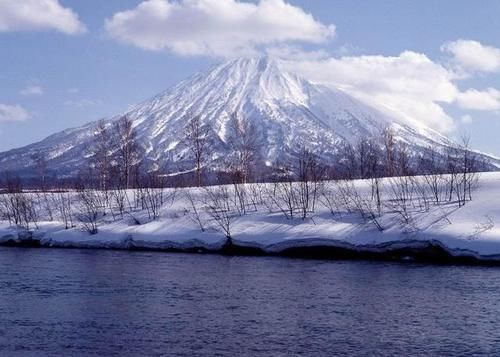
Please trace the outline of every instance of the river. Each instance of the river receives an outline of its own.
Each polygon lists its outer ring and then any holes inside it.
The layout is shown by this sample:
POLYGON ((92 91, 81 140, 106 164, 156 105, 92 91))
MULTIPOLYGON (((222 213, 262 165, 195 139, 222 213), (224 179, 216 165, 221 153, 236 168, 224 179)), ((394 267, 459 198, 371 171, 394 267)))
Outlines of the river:
POLYGON ((500 349, 500 269, 484 267, 438 266, 409 263, 309 260, 274 257, 232 257, 216 255, 88 250, 0 248, 0 356, 116 355, 121 356, 157 355, 186 356, 321 356, 344 355, 368 356, 407 355, 499 355, 500 349))

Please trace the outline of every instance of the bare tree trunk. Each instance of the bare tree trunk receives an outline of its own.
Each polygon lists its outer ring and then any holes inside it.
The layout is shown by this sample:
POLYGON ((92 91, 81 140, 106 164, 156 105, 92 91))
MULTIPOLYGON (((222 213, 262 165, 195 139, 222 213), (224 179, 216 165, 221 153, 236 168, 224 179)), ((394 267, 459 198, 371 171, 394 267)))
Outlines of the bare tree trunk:
POLYGON ((195 116, 188 121, 185 128, 185 135, 186 143, 193 157, 195 163, 196 177, 196 183, 198 187, 202 186, 202 167, 207 153, 208 141, 208 136, 210 132, 210 128, 206 126, 202 125, 201 119, 199 116, 195 116))
POLYGON ((117 158, 122 184, 127 189, 131 189, 132 169, 138 164, 139 154, 139 148, 136 137, 136 133, 133 127, 133 122, 125 116, 115 121, 115 132, 117 152, 117 158))

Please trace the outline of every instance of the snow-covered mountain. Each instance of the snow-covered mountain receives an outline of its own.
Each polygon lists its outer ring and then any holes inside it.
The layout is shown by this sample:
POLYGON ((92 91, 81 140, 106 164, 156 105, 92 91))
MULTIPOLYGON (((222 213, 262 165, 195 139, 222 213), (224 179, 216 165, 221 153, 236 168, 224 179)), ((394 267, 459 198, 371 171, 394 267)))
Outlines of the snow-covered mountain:
MULTIPOLYGON (((193 169, 183 137, 188 119, 199 115, 203 124, 209 124, 212 129, 210 151, 214 165, 221 164, 231 153, 228 138, 234 113, 252 122, 255 128, 261 156, 268 165, 285 160, 298 151, 300 147, 306 147, 326 159, 334 155, 342 141, 354 144, 362 137, 379 137, 385 127, 391 126, 397 138, 405 141, 414 149, 430 146, 441 147, 449 144, 448 139, 429 128, 411 126, 389 116, 341 91, 312 83, 282 69, 280 61, 267 57, 235 59, 214 67, 204 73, 199 73, 158 95, 136 106, 125 114, 132 120, 140 144, 144 150, 143 160, 147 167, 157 167, 167 161, 179 171, 193 169)), ((33 164, 33 154, 40 152, 47 158, 49 170, 65 175, 72 175, 86 165, 94 136, 96 122, 78 128, 68 129, 48 137, 40 142, 0 154, 0 171, 11 171, 26 172, 33 164)), ((122 114, 107 120, 117 120, 122 114)))

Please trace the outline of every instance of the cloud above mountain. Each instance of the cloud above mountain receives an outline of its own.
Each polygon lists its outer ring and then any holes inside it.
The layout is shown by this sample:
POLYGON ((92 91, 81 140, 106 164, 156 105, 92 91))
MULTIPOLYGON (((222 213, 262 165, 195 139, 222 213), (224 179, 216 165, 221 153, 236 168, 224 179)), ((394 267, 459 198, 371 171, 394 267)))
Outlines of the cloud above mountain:
POLYGON ((491 111, 500 111, 500 91, 494 88, 490 88, 481 91, 474 89, 469 89, 463 92, 458 94, 457 98, 457 102, 460 107, 464 109, 474 110, 491 111))
POLYGON ((444 109, 444 105, 453 105, 463 110, 496 112, 500 110, 500 91, 494 88, 480 89, 472 88, 460 89, 463 81, 476 75, 478 71, 485 72, 500 71, 500 49, 483 45, 476 41, 460 40, 445 44, 441 48, 445 57, 434 61, 425 54, 412 51, 405 51, 396 56, 368 55, 335 57, 327 55, 315 58, 298 55, 288 61, 289 69, 300 74, 309 80, 340 88, 361 99, 411 122, 417 121, 445 133, 453 130, 457 123, 444 109))
POLYGON ((500 72, 500 49, 490 46, 484 45, 477 41, 460 39, 458 40, 446 43, 441 47, 442 51, 446 52, 452 55, 455 64, 465 71, 492 72, 500 72))
POLYGON ((43 88, 41 86, 37 85, 28 85, 19 92, 21 95, 26 96, 38 96, 43 94, 44 92, 43 88))
POLYGON ((79 19, 77 14, 69 8, 62 6, 58 0, 0 0, 0 32, 31 31, 41 31, 52 30, 61 32, 70 35, 80 34, 86 32, 86 27, 79 19))
POLYGON ((289 62, 289 67, 314 82, 318 82, 340 88, 365 101, 408 121, 421 123, 435 128, 443 132, 451 131, 454 126, 454 120, 443 110, 442 103, 451 103, 455 100, 458 90, 454 83, 454 74, 441 65, 433 61, 423 54, 410 51, 406 51, 397 56, 379 56, 375 55, 334 57, 312 60, 301 60, 289 62))
POLYGON ((108 34, 116 40, 133 45, 146 50, 159 51, 167 50, 182 55, 204 55, 224 57, 254 53, 261 46, 292 42, 322 43, 335 35, 335 26, 322 24, 305 11, 282 0, 261 0, 257 3, 250 3, 233 0, 186 0, 182 1, 160 0, 148 0, 142 2, 135 8, 115 13, 112 17, 106 20, 105 27, 108 34))
MULTIPOLYGON (((461 111, 459 115, 464 115, 472 111, 500 112, 500 90, 487 81, 467 81, 500 73, 500 49, 474 40, 460 38, 443 44, 440 55, 431 58, 426 54, 409 49, 390 55, 364 55, 362 50, 345 52, 345 44, 339 43, 336 51, 332 46, 336 33, 336 25, 320 21, 301 6, 291 4, 288 0, 138 0, 136 6, 117 10, 104 21, 104 29, 109 38, 144 50, 176 54, 182 56, 205 56, 223 58, 269 53, 286 60, 290 70, 298 73, 309 80, 340 88, 366 102, 413 123, 417 122, 445 133, 453 131, 460 121, 452 118, 448 112, 461 111)), ((77 13, 57 0, 0 0, 0 32, 13 31, 40 31, 51 30, 73 35, 88 31, 77 13)), ((18 93, 24 96, 42 95, 43 88, 31 84, 18 93)), ((67 100, 65 104, 80 108, 91 101, 67 100)))
POLYGON ((335 36, 335 25, 322 23, 299 7, 291 5, 284 0, 261 0, 255 3, 232 0, 146 0, 133 9, 117 12, 105 22, 106 32, 114 39, 146 50, 172 52, 179 55, 198 56, 231 57, 265 52, 286 59, 291 70, 314 82, 319 82, 342 89, 363 100, 408 121, 433 127, 442 132, 449 132, 456 128, 456 122, 445 110, 445 105, 452 105, 462 110, 485 111, 497 111, 500 106, 500 98, 496 89, 460 88, 461 81, 474 75, 478 72, 500 72, 500 49, 484 45, 477 41, 461 39, 443 44, 441 48, 443 59, 431 59, 426 54, 408 50, 392 56, 376 55, 332 55, 318 47, 335 36), (305 43, 321 45, 305 51, 301 45, 305 43))
POLYGON ((9 121, 23 121, 31 117, 27 110, 18 104, 12 105, 4 104, 0 103, 0 122, 9 121))

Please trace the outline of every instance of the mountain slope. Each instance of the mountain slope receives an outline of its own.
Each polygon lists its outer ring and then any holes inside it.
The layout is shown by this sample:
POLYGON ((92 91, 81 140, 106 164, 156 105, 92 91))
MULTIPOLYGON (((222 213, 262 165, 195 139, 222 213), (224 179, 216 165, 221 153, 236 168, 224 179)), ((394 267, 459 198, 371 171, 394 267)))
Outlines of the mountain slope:
MULTIPOLYGON (((430 146, 443 147, 449 144, 448 140, 429 128, 414 128, 404 124, 341 91, 314 84, 281 69, 279 61, 266 57, 236 59, 214 67, 207 72, 197 74, 162 93, 136 106, 125 114, 131 119, 138 136, 138 140, 144 151, 143 161, 146 167, 156 167, 168 161, 179 171, 193 169, 193 164, 183 141, 185 126, 189 118, 199 115, 202 123, 210 125, 212 132, 210 144, 211 159, 215 165, 232 153, 228 143, 234 113, 253 122, 255 128, 260 155, 268 165, 286 160, 304 146, 327 160, 333 156, 341 143, 346 142, 354 144, 362 137, 380 137, 382 130, 387 127, 392 127, 397 138, 405 141, 414 149, 430 146)), ((95 123, 90 123, 79 128, 69 129, 53 135, 37 143, 0 154, 1 170, 25 172, 33 165, 32 155, 39 151, 47 158, 50 170, 62 175, 72 175, 86 165, 94 134, 95 123)), ((107 120, 117 120, 118 116, 107 120)))

